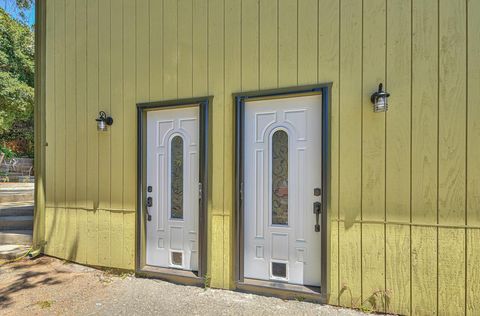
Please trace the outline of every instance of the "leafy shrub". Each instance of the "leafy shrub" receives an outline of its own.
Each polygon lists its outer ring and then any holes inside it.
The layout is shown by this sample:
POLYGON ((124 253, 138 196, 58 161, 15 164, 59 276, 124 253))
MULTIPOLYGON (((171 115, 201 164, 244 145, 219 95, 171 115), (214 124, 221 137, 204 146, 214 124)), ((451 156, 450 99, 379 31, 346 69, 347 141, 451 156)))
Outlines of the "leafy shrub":
POLYGON ((4 147, 0 145, 0 152, 4 154, 5 154, 5 158, 11 159, 12 158, 16 156, 16 154, 10 149, 6 147, 4 147))

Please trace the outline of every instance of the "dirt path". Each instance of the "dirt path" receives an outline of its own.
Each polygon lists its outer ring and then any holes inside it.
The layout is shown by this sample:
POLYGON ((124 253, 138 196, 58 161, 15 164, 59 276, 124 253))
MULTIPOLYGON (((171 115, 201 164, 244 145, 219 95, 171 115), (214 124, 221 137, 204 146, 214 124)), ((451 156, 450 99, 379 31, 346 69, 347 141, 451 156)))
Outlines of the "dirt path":
POLYGON ((27 313, 35 315, 50 315, 54 314, 71 315, 221 315, 363 315, 356 311, 298 301, 288 301, 231 291, 206 289, 195 287, 178 285, 157 280, 137 278, 130 275, 115 275, 102 271, 48 257, 42 257, 33 261, 23 260, 0 267, 0 315, 17 315, 27 313))

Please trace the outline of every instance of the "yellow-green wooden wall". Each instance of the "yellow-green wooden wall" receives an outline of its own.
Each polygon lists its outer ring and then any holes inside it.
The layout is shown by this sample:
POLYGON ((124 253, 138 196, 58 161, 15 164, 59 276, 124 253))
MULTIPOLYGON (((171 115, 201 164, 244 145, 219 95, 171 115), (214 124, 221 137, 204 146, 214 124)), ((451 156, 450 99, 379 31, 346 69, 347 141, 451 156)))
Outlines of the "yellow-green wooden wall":
POLYGON ((326 82, 332 82, 329 220, 329 281, 332 304, 359 305, 376 291, 388 291, 391 301, 389 310, 406 314, 479 315, 480 308, 480 0, 117 0, 46 0, 46 138, 45 183, 46 188, 45 235, 47 254, 88 264, 133 269, 135 254, 136 162, 136 103, 141 102, 213 95, 213 158, 211 197, 209 201, 209 274, 212 286, 233 288, 234 219, 233 162, 234 118, 232 93, 326 82), (372 112, 369 97, 381 81, 391 93, 390 110, 385 114, 372 112), (95 119, 99 110, 106 110, 115 120, 108 133, 97 133, 95 119))

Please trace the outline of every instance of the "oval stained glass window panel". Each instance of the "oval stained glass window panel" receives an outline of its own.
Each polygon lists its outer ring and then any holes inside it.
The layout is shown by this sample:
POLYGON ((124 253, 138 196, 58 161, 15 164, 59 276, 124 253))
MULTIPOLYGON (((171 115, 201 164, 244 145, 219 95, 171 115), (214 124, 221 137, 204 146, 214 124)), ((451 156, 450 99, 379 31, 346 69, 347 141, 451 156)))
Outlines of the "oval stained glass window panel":
POLYGON ((277 225, 288 225, 288 134, 283 130, 277 130, 272 137, 272 151, 271 155, 272 159, 272 173, 271 177, 272 185, 272 224, 277 225))
POLYGON ((184 163, 184 159, 183 138, 180 136, 174 136, 171 141, 171 162, 170 166, 171 186, 171 190, 170 194, 171 198, 171 219, 183 219, 183 199, 184 163))

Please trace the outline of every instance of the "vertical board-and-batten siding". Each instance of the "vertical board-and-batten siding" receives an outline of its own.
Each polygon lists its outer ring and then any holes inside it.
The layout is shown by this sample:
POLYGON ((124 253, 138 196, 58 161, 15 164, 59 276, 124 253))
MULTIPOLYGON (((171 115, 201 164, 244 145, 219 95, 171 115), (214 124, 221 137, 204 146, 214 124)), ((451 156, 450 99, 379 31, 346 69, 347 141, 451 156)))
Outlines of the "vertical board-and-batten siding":
POLYGON ((260 0, 101 0, 47 0, 46 47, 46 213, 46 253, 84 263, 132 269, 134 265, 136 189, 136 103, 141 102, 213 95, 212 191, 209 200, 208 269, 214 287, 233 287, 234 216, 233 211, 234 118, 232 93, 333 81, 331 112, 329 236, 330 303, 359 306, 378 290, 387 291, 391 302, 388 310, 406 314, 479 313, 480 217, 480 89, 480 2, 464 0, 260 0), (388 113, 372 113, 369 97, 381 81, 391 93, 388 113), (106 134, 97 132, 95 119, 101 109, 113 115, 114 123, 106 134))

